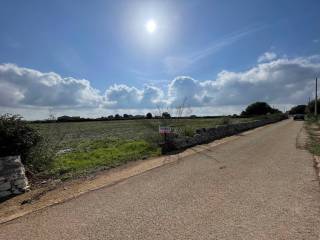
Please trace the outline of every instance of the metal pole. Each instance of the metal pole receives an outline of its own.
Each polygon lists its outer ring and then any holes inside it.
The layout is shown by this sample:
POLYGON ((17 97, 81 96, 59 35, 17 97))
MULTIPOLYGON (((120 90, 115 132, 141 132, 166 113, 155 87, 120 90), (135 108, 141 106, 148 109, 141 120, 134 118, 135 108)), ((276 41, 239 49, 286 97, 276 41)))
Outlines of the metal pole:
POLYGON ((310 112, 310 109, 311 105, 310 104, 311 100, 309 95, 308 100, 308 104, 306 110, 308 111, 306 112, 308 115, 313 113, 310 112))
POLYGON ((315 112, 314 112, 316 119, 317 117, 317 77, 316 79, 315 94, 315 112))

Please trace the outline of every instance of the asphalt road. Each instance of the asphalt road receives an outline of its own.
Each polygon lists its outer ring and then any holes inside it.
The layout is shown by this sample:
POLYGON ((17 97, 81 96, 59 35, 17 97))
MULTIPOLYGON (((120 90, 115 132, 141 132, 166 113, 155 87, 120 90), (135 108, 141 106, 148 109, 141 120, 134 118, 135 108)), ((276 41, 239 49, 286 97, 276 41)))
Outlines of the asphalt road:
POLYGON ((70 201, 25 216, 0 226, 0 239, 33 239, 80 239, 201 239, 308 239, 320 239, 320 190, 313 166, 312 156, 300 147, 305 133, 301 129, 303 123, 289 120, 258 129, 237 139, 184 158, 177 162, 160 167, 128 179, 118 184, 88 193, 70 201))

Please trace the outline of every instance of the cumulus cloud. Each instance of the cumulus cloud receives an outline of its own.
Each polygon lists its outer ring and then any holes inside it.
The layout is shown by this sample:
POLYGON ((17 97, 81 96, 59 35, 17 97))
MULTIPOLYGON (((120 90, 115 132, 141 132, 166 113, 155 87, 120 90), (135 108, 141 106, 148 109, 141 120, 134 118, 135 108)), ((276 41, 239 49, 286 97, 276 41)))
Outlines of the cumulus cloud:
POLYGON ((259 64, 260 63, 264 62, 268 62, 277 58, 277 54, 273 52, 265 52, 265 53, 261 55, 258 59, 259 64))
POLYGON ((163 100, 163 91, 159 88, 152 86, 147 85, 142 89, 140 90, 134 87, 130 87, 123 84, 119 85, 115 84, 107 89, 105 95, 106 101, 105 106, 111 108, 120 108, 124 109, 141 108, 154 108, 158 105, 165 103, 165 100, 163 100))
POLYGON ((176 78, 169 84, 168 93, 169 101, 172 106, 177 106, 181 104, 185 101, 187 101, 187 104, 191 106, 199 106, 203 105, 202 97, 203 91, 203 87, 202 87, 200 82, 190 77, 186 76, 181 76, 176 78))
POLYGON ((99 95, 99 91, 91 87, 89 81, 85 80, 80 80, 72 78, 64 78, 57 74, 52 72, 48 73, 44 73, 31 69, 19 67, 13 64, 2 64, 0 67, 0 105, 3 106, 19 107, 23 106, 52 107, 85 107, 96 106, 102 101, 102 97, 99 95))
POLYGON ((160 104, 165 104, 163 91, 159 88, 152 86, 146 85, 143 89, 139 89, 122 84, 118 85, 116 84, 110 87, 106 90, 105 94, 101 94, 97 89, 93 88, 88 80, 84 80, 72 78, 65 78, 53 72, 45 73, 32 69, 19 67, 13 64, 0 64, 0 106, 5 107, 16 107, 14 108, 29 107, 74 108, 93 108, 106 107, 111 109, 118 108, 128 109, 141 108, 153 108, 160 104))
POLYGON ((0 65, 0 105, 2 109, 34 107, 81 109, 97 113, 107 110, 112 112, 121 110, 141 112, 142 109, 153 109, 159 106, 174 107, 183 103, 198 110, 193 112, 203 111, 204 115, 208 114, 207 109, 214 113, 214 109, 219 109, 219 112, 230 109, 239 109, 255 101, 265 101, 277 106, 286 106, 305 103, 308 97, 313 97, 314 79, 320 72, 320 54, 315 56, 292 58, 280 58, 261 63, 243 72, 221 71, 214 79, 202 81, 188 76, 181 76, 177 77, 163 87, 158 87, 147 85, 141 88, 120 84, 112 85, 102 94, 91 86, 89 81, 70 78, 64 78, 55 73, 44 73, 10 64, 0 65))
POLYGON ((260 64, 244 72, 237 72, 223 71, 219 73, 216 79, 207 81, 198 81, 188 77, 183 77, 177 78, 171 82, 169 89, 169 96, 171 93, 171 99, 173 103, 186 97, 189 99, 192 106, 217 106, 244 105, 256 101, 265 101, 276 104, 296 104, 305 102, 308 97, 312 95, 315 76, 320 73, 320 62, 319 56, 312 56, 312 57, 289 59, 280 59, 265 63, 260 64))

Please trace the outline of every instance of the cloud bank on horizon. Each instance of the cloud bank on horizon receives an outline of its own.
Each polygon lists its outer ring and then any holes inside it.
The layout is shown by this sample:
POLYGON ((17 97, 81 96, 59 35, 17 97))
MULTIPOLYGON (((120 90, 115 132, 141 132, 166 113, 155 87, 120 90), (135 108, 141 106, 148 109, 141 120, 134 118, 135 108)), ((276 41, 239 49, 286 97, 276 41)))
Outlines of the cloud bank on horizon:
POLYGON ((186 100, 186 104, 195 109, 197 114, 208 115, 208 108, 219 109, 218 114, 230 114, 238 112, 246 105, 255 101, 265 101, 271 104, 280 105, 291 105, 305 103, 308 97, 312 97, 314 86, 314 79, 320 72, 320 55, 290 58, 284 57, 277 58, 276 54, 272 52, 267 52, 259 57, 256 65, 246 70, 237 72, 224 70, 217 74, 216 78, 208 80, 195 79, 189 76, 176 76, 167 86, 159 87, 145 84, 143 88, 123 84, 115 84, 110 86, 103 92, 94 88, 88 80, 65 77, 53 72, 45 73, 32 69, 20 67, 14 64, 0 64, 0 100, 1 112, 21 113, 27 118, 34 118, 28 115, 28 109, 38 110, 43 112, 37 117, 44 118, 47 109, 68 113, 76 109, 91 112, 93 117, 107 111, 127 110, 131 113, 139 112, 143 109, 154 109, 159 106, 166 107, 174 107, 186 100))

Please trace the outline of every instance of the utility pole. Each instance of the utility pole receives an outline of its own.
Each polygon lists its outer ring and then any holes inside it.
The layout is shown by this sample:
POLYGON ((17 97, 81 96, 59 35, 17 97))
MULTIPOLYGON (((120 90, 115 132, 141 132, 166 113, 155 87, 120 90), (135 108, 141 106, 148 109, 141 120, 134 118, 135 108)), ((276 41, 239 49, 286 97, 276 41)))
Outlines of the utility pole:
POLYGON ((310 110, 311 104, 310 106, 311 100, 310 96, 308 97, 308 101, 307 110, 306 108, 307 112, 305 112, 309 115, 312 114, 310 110))
POLYGON ((317 77, 316 79, 315 94, 315 109, 314 113, 316 118, 317 118, 317 77))

